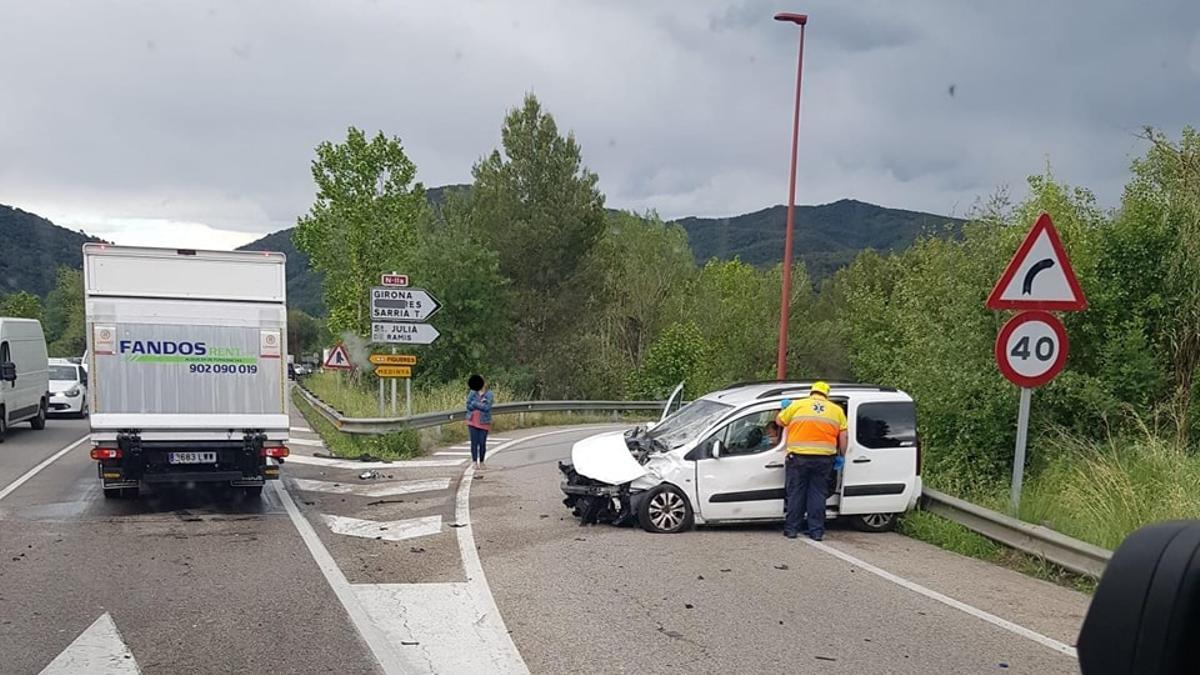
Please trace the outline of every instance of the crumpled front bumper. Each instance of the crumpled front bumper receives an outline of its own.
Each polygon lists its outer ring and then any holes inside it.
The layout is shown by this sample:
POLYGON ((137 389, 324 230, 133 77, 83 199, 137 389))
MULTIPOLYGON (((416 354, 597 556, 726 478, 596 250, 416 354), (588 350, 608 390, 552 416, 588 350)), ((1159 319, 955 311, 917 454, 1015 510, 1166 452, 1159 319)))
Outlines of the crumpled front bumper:
POLYGON ((631 491, 629 483, 615 485, 601 482, 579 474, 571 463, 559 462, 559 469, 564 474, 560 486, 565 496, 563 503, 583 525, 602 523, 620 526, 631 525, 635 518, 636 501, 640 493, 631 491))

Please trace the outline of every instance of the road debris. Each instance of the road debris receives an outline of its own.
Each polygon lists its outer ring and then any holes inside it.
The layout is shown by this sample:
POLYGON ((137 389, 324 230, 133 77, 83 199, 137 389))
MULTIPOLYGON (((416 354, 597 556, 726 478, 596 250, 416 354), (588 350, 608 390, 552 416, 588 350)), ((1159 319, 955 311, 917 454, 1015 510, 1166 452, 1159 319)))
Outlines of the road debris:
POLYGON ((448 527, 455 528, 461 528, 466 526, 466 524, 464 523, 452 523, 448 525, 450 526, 448 527))
POLYGON ((425 552, 426 549, 422 547, 415 547, 415 546, 410 548, 410 552, 413 553, 421 553, 425 552))
POLYGON ((693 609, 694 607, 694 605, 689 603, 685 603, 685 609, 693 609))
POLYGON ((373 470, 363 471, 359 476, 359 479, 364 480, 380 479, 383 476, 378 472, 373 470))
POLYGON ((778 570, 786 570, 790 569, 788 565, 786 564, 778 564, 780 565, 775 565, 774 568, 778 570))
POLYGON ((838 661, 837 660, 836 658, 832 657, 817 655, 814 657, 819 660, 834 662, 838 661))

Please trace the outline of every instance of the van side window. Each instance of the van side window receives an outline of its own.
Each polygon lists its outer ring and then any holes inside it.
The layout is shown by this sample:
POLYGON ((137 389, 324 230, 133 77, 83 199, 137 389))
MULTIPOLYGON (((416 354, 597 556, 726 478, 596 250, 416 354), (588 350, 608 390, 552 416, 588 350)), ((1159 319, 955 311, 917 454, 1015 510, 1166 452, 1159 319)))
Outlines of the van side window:
POLYGON ((766 426, 777 416, 778 411, 773 409, 749 414, 732 421, 721 431, 716 434, 715 438, 720 438, 725 446, 724 454, 728 456, 754 454, 768 450, 778 445, 778 443, 771 443, 767 434, 766 426))
POLYGON ((911 447, 916 445, 917 437, 915 407, 911 402, 888 402, 864 403, 858 407, 856 423, 856 440, 863 447, 875 449, 880 448, 911 447))

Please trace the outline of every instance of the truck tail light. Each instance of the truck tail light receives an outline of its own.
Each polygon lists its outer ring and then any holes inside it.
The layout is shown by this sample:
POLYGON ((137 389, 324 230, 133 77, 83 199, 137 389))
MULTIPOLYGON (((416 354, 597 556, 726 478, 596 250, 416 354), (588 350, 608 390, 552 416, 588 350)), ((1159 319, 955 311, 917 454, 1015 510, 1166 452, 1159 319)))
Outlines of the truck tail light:
POLYGON ((262 449, 262 456, 266 457, 283 458, 289 456, 290 452, 286 446, 267 446, 262 449))
POLYGON ((90 450, 90 455, 93 460, 116 459, 120 459, 122 456, 122 451, 118 448, 109 448, 95 447, 90 450))

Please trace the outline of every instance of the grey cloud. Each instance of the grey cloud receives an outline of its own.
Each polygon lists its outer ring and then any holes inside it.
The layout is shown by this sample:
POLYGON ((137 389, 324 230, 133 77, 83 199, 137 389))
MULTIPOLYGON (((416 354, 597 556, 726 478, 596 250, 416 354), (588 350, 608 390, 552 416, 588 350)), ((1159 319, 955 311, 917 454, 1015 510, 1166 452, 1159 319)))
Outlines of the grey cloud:
MULTIPOLYGON (((97 218, 166 219, 258 234, 288 226, 312 203, 309 163, 316 143, 342 138, 348 125, 400 136, 426 185, 469 181, 471 165, 497 145, 503 114, 531 89, 583 145, 586 164, 599 173, 610 207, 655 208, 664 216, 735 214, 785 200, 797 36, 770 18, 775 8, 752 2, 643 3, 635 2, 426 3, 333 2, 271 5, 182 2, 147 4, 0 1, 0 62, 29 64, 0 74, 0 203, 47 205, 97 218)), ((1130 159, 1143 151, 1133 132, 1149 123, 1174 134, 1200 111, 1200 5, 1180 0, 1143 7, 1117 2, 911 3, 810 1, 798 192, 809 203, 851 197, 900 207, 938 211, 960 210, 1003 184, 1019 195, 1026 174, 1040 172, 1048 155, 1060 178, 1095 189, 1104 205, 1116 204, 1130 159)))

